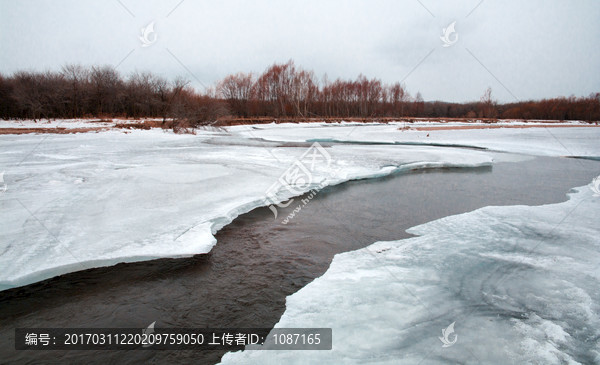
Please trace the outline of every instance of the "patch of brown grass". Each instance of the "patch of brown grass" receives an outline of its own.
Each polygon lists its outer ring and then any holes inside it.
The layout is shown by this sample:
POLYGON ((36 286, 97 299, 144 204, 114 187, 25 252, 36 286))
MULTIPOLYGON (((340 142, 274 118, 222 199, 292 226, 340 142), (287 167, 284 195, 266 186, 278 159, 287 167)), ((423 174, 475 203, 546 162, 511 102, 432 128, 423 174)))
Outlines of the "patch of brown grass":
POLYGON ((141 122, 139 123, 119 123, 115 124, 114 128, 125 129, 134 129, 149 130, 153 127, 151 125, 144 123, 146 122, 141 122))

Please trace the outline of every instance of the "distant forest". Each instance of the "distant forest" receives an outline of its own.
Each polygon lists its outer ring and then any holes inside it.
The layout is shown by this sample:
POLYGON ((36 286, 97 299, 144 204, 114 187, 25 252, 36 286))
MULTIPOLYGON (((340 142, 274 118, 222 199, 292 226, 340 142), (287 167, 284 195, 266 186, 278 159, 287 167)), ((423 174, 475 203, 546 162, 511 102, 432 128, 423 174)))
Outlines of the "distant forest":
POLYGON ((212 89, 199 93, 189 86, 189 81, 180 78, 170 81, 150 73, 133 73, 124 77, 113 66, 85 67, 78 65, 66 65, 58 72, 17 72, 9 76, 0 74, 0 119, 76 118, 83 117, 123 117, 130 118, 151 117, 184 121, 190 126, 205 124, 223 118, 251 118, 262 117, 285 118, 369 118, 374 117, 485 118, 599 121, 600 117, 600 92, 586 97, 568 97, 500 104, 493 100, 491 89, 483 90, 481 100, 467 103, 425 102, 420 93, 411 96, 402 83, 385 84, 381 81, 360 75, 354 80, 340 80, 330 81, 325 77, 318 79, 312 71, 308 71, 294 65, 293 60, 283 64, 274 64, 260 74, 242 73, 227 76, 212 89))

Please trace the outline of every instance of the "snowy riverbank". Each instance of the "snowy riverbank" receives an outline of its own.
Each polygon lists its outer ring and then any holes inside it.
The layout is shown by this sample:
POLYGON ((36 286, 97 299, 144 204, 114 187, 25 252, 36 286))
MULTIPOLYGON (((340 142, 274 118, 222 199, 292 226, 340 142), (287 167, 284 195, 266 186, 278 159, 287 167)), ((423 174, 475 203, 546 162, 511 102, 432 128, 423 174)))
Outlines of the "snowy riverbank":
POLYGON ((23 285, 64 273, 88 268, 162 257, 178 257, 209 252, 215 241, 213 234, 240 214, 262 205, 285 200, 301 191, 307 191, 316 186, 334 185, 349 180, 385 175, 398 170, 450 166, 474 167, 491 164, 496 154, 482 150, 412 145, 336 145, 326 148, 331 164, 317 164, 311 168, 311 183, 294 190, 276 184, 280 178, 307 150, 308 146, 284 147, 278 141, 336 140, 394 142, 436 141, 442 144, 465 144, 505 151, 550 155, 600 156, 600 148, 596 142, 600 134, 599 128, 556 128, 550 133, 542 128, 510 130, 435 131, 428 137, 424 131, 403 131, 395 124, 350 125, 346 124, 319 126, 313 125, 291 125, 247 126, 201 130, 195 135, 178 135, 160 130, 134 130, 126 134, 119 131, 65 135, 0 135, 0 165, 6 189, 0 196, 0 264, 3 268, 0 278, 0 289, 23 285))
POLYGON ((536 207, 522 206, 488 207, 468 213, 444 218, 412 228, 408 232, 419 236, 411 239, 375 243, 363 249, 336 255, 328 271, 321 277, 287 298, 286 311, 276 327, 285 328, 329 327, 333 329, 333 349, 329 351, 246 351, 226 354, 221 364, 277 364, 332 363, 359 364, 371 362, 382 364, 452 363, 495 364, 500 363, 591 364, 600 362, 600 345, 597 340, 600 335, 600 245, 597 218, 600 213, 600 196, 595 195, 591 184, 574 190, 567 202, 536 207), (442 330, 454 322, 454 331, 445 339, 450 346, 444 348, 441 340, 442 330))

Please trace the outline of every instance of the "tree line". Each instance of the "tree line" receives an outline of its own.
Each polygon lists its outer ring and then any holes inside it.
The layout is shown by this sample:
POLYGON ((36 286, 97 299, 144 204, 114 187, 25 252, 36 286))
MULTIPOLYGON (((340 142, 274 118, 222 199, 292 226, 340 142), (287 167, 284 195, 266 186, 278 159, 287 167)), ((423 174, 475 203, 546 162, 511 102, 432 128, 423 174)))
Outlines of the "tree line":
POLYGON ((57 72, 34 72, 20 71, 8 76, 0 75, 0 117, 6 119, 16 118, 25 119, 99 117, 107 116, 132 118, 149 117, 162 118, 163 122, 181 120, 192 126, 203 124, 227 117, 244 118, 256 117, 295 118, 336 117, 349 118, 390 117, 394 118, 415 117, 541 119, 550 120, 600 120, 600 92, 586 97, 566 97, 501 104, 493 100, 491 89, 487 89, 479 101, 467 103, 425 102, 419 92, 413 97, 400 82, 387 84, 378 79, 370 79, 361 74, 354 80, 337 79, 332 82, 325 76, 319 80, 313 72, 296 66, 292 60, 281 64, 273 64, 260 74, 242 73, 228 75, 211 89, 200 93, 191 88, 188 81, 180 78, 171 81, 148 72, 135 72, 125 77, 110 66, 93 66, 67 65, 57 72))
POLYGON ((180 78, 171 81, 148 72, 135 72, 124 78, 112 66, 86 67, 78 65, 66 65, 58 72, 37 72, 19 71, 10 76, 0 75, 0 117, 6 119, 74 118, 89 117, 124 117, 129 118, 150 117, 163 118, 163 122, 175 119, 194 120, 200 122, 215 119, 228 113, 225 104, 206 94, 200 94, 190 87, 188 81, 180 78))

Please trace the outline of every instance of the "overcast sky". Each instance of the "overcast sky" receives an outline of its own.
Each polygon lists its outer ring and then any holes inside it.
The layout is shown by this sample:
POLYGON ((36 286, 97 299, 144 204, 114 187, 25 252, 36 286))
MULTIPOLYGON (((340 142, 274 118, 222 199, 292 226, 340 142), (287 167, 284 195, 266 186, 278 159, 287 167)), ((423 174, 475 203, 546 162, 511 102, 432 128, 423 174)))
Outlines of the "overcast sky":
POLYGON ((212 85, 227 74, 242 71, 259 73, 272 63, 293 59, 297 66, 313 70, 320 79, 326 73, 329 79, 354 78, 361 73, 390 83, 403 80, 412 95, 420 90, 425 100, 465 101, 478 100, 488 86, 493 88, 493 97, 502 102, 571 95, 584 96, 600 91, 600 0, 561 1, 483 0, 445 1, 421 0, 310 0, 296 1, 274 0, 235 1, 179 0, 152 1, 134 0, 0 0, 0 72, 5 74, 20 70, 59 70, 63 64, 112 65, 125 75, 135 70, 154 72, 170 78, 180 75, 188 78, 197 89, 212 85), (145 27, 154 22, 154 33, 146 33, 146 48, 140 38, 145 27), (456 31, 442 41, 443 29, 453 22, 456 31))

